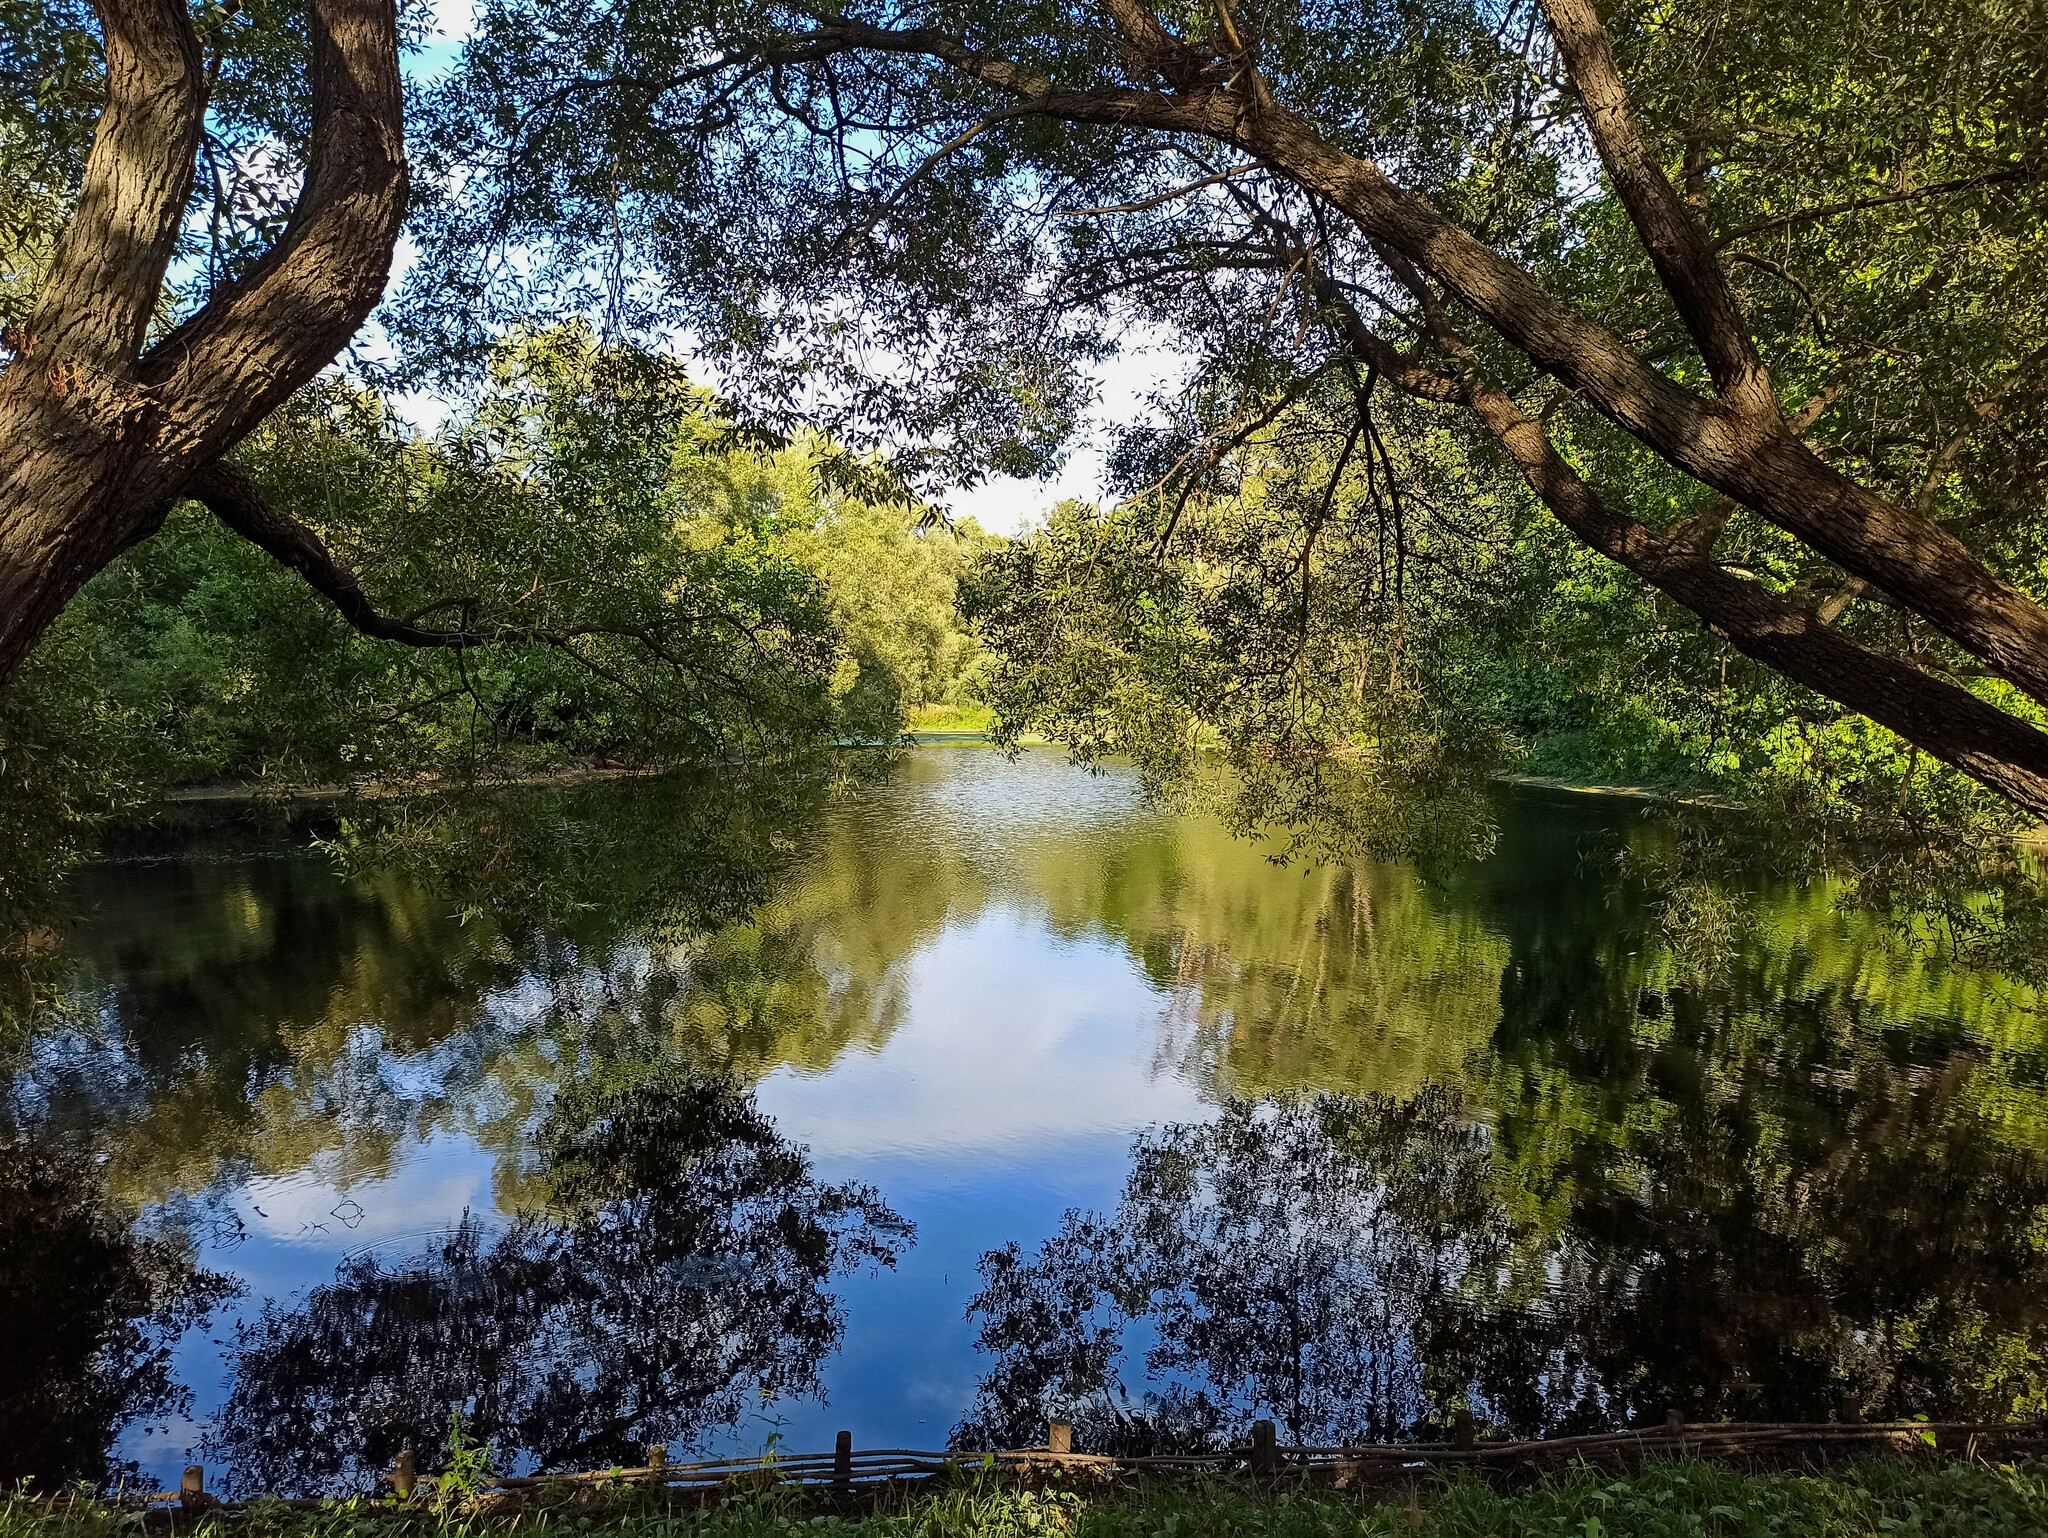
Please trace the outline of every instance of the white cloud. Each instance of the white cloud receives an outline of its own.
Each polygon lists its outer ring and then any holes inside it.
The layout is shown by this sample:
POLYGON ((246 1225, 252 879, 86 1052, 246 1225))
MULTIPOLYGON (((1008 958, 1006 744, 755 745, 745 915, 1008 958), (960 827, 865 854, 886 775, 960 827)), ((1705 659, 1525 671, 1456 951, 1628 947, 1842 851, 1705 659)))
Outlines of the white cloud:
POLYGON ((1196 1085, 1155 1067, 1156 1028, 1164 1000, 1123 945, 1103 934, 1062 940, 1038 915, 995 906, 968 925, 951 926, 911 962, 908 1017, 877 1056, 847 1054, 825 1075, 803 1076, 784 1069, 762 1084, 759 1101, 787 1133, 833 1163, 901 1157, 944 1161, 957 1178, 973 1178, 975 1164, 1055 1159, 1060 1145, 1127 1134, 1135 1125, 1204 1115, 1196 1085))

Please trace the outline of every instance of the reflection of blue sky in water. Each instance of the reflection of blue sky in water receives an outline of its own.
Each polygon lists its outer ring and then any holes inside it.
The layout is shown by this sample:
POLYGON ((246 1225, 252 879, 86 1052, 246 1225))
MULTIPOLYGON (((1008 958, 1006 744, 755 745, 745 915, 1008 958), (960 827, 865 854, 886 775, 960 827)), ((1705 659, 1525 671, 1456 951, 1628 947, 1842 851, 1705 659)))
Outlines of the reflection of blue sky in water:
MULTIPOLYGON (((429 1250, 467 1212, 502 1230, 539 1167, 530 1135, 613 1014, 624 1049, 648 1039, 742 1065, 782 1135, 812 1150, 818 1180, 867 1182, 919 1231, 896 1270, 831 1282, 848 1316, 841 1348, 822 1365, 827 1404, 788 1403, 699 1448, 756 1450, 774 1429, 794 1448, 824 1448, 843 1426, 863 1445, 942 1445, 987 1368, 964 1312, 982 1252, 1016 1240, 1029 1255, 1071 1209, 1115 1210, 1139 1129, 1208 1116, 1224 1088, 1386 1090, 1405 1100, 1430 1078, 1462 1085, 1470 1113, 1501 1128, 1504 1192, 1549 1223, 1599 1193, 1670 1190, 1690 1214, 1695 1145, 1737 1207, 1743 1181, 1783 1167, 1790 1201, 1768 1239, 1817 1256, 1860 1216, 1829 1203, 1917 1199, 1911 1219, 1940 1228, 1939 1182, 1912 1175, 1947 1155, 1919 1129, 2040 1128, 2038 1031, 1974 982, 1917 975, 1811 893, 1774 906, 1766 942, 1729 988, 1681 1009, 1674 966, 1588 841, 1612 843, 1622 822, 1548 801, 1508 806, 1501 854, 1433 889, 1394 867, 1345 873, 1279 869, 1205 825, 1144 809, 1128 772, 1088 775, 1050 754, 953 749, 915 753, 896 778, 836 807, 759 923, 678 949, 633 938, 513 950, 400 887, 350 888, 303 860, 104 868, 94 880, 103 915, 86 936, 109 1040, 46 1039, 14 1089, 15 1108, 108 1148, 109 1182, 155 1221, 202 1237, 201 1263, 245 1282, 244 1317, 333 1281, 339 1261, 368 1249, 393 1266, 429 1250), (681 991, 650 989, 666 967, 681 991)), ((179 1352, 199 1418, 131 1430, 120 1450, 171 1483, 225 1389, 234 1310, 179 1352)), ((1594 1215, 1628 1230, 1616 1259, 1665 1242, 1623 1204, 1594 1215)), ((1568 1279, 1558 1251, 1540 1258, 1553 1284, 1568 1279)))

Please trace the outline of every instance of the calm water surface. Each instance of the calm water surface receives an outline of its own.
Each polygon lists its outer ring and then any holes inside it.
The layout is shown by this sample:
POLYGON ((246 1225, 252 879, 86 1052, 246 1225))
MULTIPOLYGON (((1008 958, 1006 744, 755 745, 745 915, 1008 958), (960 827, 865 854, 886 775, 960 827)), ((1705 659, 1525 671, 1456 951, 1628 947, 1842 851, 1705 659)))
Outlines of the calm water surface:
POLYGON ((1052 755, 934 748, 818 819, 772 899, 748 922, 703 934, 649 922, 513 934, 395 878, 346 880, 305 847, 210 849, 95 868, 83 951, 97 1025, 40 1037, 0 1104, 34 1164, 10 1213, 0 1301, 76 1370, 61 1413, 0 1390, 0 1440, 101 1443, 153 1482, 203 1460, 211 1483, 297 1492, 362 1487, 400 1446, 439 1449, 454 1410, 513 1468, 628 1462, 644 1441, 695 1451, 826 1448, 842 1426, 863 1446, 1018 1445, 1057 1412, 1100 1449, 1229 1443, 1262 1414, 1298 1442, 1415 1434, 1466 1402, 1489 1424, 1543 1434, 1687 1414, 1826 1419, 1848 1394, 1872 1414, 2043 1414, 2048 1376, 2048 1034, 2033 994, 2002 978, 1944 970, 1812 888, 1744 894, 1750 921, 1729 955, 1672 954, 1650 893, 1616 868, 1640 816, 1556 797, 1504 796, 1496 852, 1429 882, 1404 866, 1278 867, 1208 824, 1147 809, 1128 774, 1077 772, 1052 755), (87 1263, 125 1231, 142 1247, 126 1273, 87 1263))

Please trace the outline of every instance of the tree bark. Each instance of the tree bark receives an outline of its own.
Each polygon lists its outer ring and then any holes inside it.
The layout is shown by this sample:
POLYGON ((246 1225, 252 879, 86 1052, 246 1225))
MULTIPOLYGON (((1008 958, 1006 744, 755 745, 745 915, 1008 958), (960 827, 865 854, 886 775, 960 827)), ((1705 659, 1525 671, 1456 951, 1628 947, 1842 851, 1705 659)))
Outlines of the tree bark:
POLYGON ((395 0, 315 0, 311 8, 312 131, 305 179, 292 218, 275 246, 242 278, 216 292, 192 319, 143 351, 191 189, 207 90, 197 41, 181 0, 99 0, 108 64, 108 103, 97 125, 76 207, 28 323, 6 339, 13 357, 0 376, 0 689, 74 594, 115 556, 155 531, 189 480, 334 359, 381 297, 407 200, 395 0))

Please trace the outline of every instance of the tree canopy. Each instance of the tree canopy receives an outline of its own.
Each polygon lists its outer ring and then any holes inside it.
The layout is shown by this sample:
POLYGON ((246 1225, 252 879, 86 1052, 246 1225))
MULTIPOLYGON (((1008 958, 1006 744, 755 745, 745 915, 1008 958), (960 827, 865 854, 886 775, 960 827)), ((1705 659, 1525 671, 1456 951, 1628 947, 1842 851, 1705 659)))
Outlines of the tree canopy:
MULTIPOLYGON (((2002 3, 1783 11, 1718 1, 1677 7, 1434 3, 1339 7, 1002 6, 554 4, 495 0, 425 118, 431 186, 398 321, 416 367, 448 373, 535 306, 604 306, 627 322, 687 331, 763 415, 827 419, 851 441, 893 443, 934 478, 1047 463, 1073 427, 1084 366, 1130 340, 1165 338, 1192 366, 1165 419, 1122 443, 1112 487, 1144 535, 1111 542, 1132 557, 1199 559, 1201 505, 1239 484, 1258 437, 1291 413, 1320 415, 1322 483, 1300 487, 1258 609, 1270 630, 1298 611, 1340 471, 1377 457, 1389 483, 1373 507, 1393 556, 1386 578, 1344 563, 1356 623, 1399 634, 1404 565, 1434 558, 1464 572, 1485 560, 1487 528, 1412 530, 1374 413, 1418 403, 1416 435, 1508 514, 1530 508, 1619 568, 1662 624, 1698 625, 1741 658, 1874 722, 2037 812, 2043 807, 2039 606, 2042 121, 2038 11, 2002 3)), ((1235 672, 1257 675, 1264 655, 1225 647, 1235 672)))

